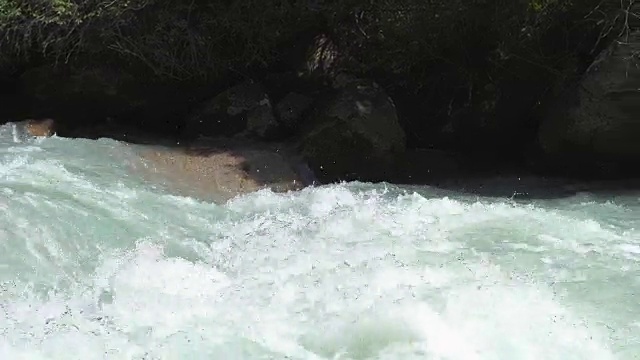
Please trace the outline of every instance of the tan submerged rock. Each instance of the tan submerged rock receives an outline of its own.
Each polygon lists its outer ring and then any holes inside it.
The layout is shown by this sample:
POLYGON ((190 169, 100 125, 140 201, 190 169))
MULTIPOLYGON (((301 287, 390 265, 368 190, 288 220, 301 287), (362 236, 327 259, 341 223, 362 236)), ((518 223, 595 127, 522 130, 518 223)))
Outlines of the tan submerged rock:
POLYGON ((36 120, 32 119, 24 120, 22 123, 24 127, 26 134, 36 137, 52 137, 55 133, 55 121, 52 119, 46 118, 48 119, 44 119, 36 120))
POLYGON ((278 192, 284 192, 292 190, 299 190, 310 184, 311 180, 309 174, 301 174, 301 168, 304 173, 305 166, 287 151, 275 145, 238 143, 231 143, 226 140, 198 144, 185 148, 142 148, 141 155, 149 172, 157 181, 158 179, 177 195, 188 196, 208 201, 223 202, 238 195, 252 192, 265 188, 278 192))

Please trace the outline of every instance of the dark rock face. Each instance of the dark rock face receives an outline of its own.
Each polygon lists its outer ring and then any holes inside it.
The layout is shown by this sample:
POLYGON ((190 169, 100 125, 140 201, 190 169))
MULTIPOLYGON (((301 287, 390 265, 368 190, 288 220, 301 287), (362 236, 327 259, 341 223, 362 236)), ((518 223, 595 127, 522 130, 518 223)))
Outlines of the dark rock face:
POLYGON ((161 134, 174 137, 184 121, 184 115, 188 107, 186 103, 190 96, 180 88, 156 84, 151 81, 142 80, 139 76, 110 65, 87 65, 80 68, 62 64, 58 66, 41 66, 28 69, 17 76, 13 106, 3 117, 8 121, 27 118, 42 118, 51 117, 57 120, 57 131, 60 136, 84 137, 86 131, 93 132, 97 127, 118 125, 129 128, 133 127, 150 134, 161 134))
POLYGON ((374 82, 343 74, 334 77, 331 86, 324 86, 321 91, 314 91, 310 94, 294 89, 284 94, 276 94, 277 102, 274 110, 271 105, 272 98, 261 84, 254 82, 244 82, 221 93, 197 109, 185 124, 184 137, 192 140, 201 137, 232 137, 238 135, 266 140, 292 135, 296 138, 301 154, 310 167, 310 173, 315 173, 320 183, 343 180, 360 180, 367 181, 388 180, 398 168, 396 161, 405 150, 405 135, 400 125, 393 100, 374 82))
POLYGON ((317 105, 310 117, 304 125, 300 142, 301 153, 320 180, 324 182, 343 180, 377 181, 389 177, 393 162, 398 155, 405 151, 405 134, 399 123, 394 104, 388 95, 375 83, 369 80, 354 79, 341 83, 334 96, 317 105))
POLYGON ((250 81, 235 86, 219 94, 196 110, 186 121, 183 135, 188 138, 196 138, 200 136, 233 136, 246 130, 250 134, 260 138, 267 139, 277 132, 278 124, 274 116, 270 98, 261 85, 250 81))
POLYGON ((46 66, 31 69, 22 74, 20 81, 20 93, 31 101, 31 106, 29 110, 34 113, 28 115, 35 117, 46 116, 59 116, 67 121, 77 120, 83 122, 99 121, 108 117, 116 117, 146 105, 146 101, 136 95, 136 91, 131 88, 136 87, 134 78, 124 72, 106 67, 100 67, 81 69, 54 68, 46 66))
POLYGON ((455 177, 462 175, 463 166, 455 156, 455 155, 441 151, 425 149, 419 150, 408 150, 394 161, 394 171, 391 180, 395 182, 409 184, 421 184, 430 183, 440 179, 454 176, 455 177))
POLYGON ((280 122, 286 127, 290 129, 295 129, 301 121, 306 112, 311 108, 314 100, 310 97, 294 92, 289 92, 276 106, 276 113, 280 122))
POLYGON ((621 174, 634 170, 640 157, 640 61, 637 56, 640 51, 640 31, 635 31, 626 38, 620 38, 608 47, 590 67, 577 86, 569 92, 570 102, 558 104, 548 117, 542 122, 538 135, 540 149, 542 153, 541 162, 556 168, 566 168, 570 171, 588 174, 610 175, 621 174))

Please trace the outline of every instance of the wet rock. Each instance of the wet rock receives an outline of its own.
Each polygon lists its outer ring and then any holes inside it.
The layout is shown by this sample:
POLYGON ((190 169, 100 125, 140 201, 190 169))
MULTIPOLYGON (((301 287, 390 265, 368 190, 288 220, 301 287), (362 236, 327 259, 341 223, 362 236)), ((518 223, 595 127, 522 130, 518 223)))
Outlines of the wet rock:
POLYGON ((40 120, 27 120, 25 124, 25 129, 28 134, 35 137, 52 137, 55 133, 55 121, 52 119, 44 119, 40 120))
POLYGON ((372 81, 359 79, 354 79, 342 85, 333 96, 318 104, 303 128, 300 143, 301 152, 311 168, 322 181, 358 180, 365 181, 375 181, 389 178, 395 158, 405 150, 405 134, 399 123, 394 103, 381 87, 372 81))
POLYGON ((273 113, 271 101, 261 84, 248 81, 231 88, 219 94, 204 104, 187 119, 183 133, 188 138, 197 138, 201 136, 215 137, 220 136, 232 136, 244 132, 265 139, 272 137, 278 130, 278 124, 273 113))
POLYGON ((13 122, 14 130, 14 140, 18 142, 27 141, 35 137, 50 137, 56 134, 56 124, 54 120, 49 118, 43 119, 29 119, 13 122))
POLYGON ((172 191, 179 194, 217 202, 225 201, 235 196, 267 188, 276 192, 297 191, 315 182, 314 176, 295 154, 280 144, 253 143, 231 139, 202 139, 195 142, 187 148, 151 148, 143 147, 140 152, 147 166, 141 168, 150 176, 155 176, 155 180, 159 179, 172 191))
POLYGON ((45 119, 29 119, 17 122, 15 124, 18 134, 20 138, 35 137, 50 137, 56 134, 55 121, 52 119, 47 118, 45 119))

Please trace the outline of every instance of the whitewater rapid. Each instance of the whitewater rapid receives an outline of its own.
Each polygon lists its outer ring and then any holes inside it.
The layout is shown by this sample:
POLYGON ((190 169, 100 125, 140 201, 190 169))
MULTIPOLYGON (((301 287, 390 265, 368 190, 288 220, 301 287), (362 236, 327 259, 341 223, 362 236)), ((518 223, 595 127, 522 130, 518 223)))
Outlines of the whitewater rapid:
POLYGON ((432 188, 354 183, 316 187, 280 195, 264 190, 218 204, 180 196, 140 175, 141 163, 134 147, 104 138, 97 141, 59 138, 35 139, 18 138, 11 124, 0 128, 0 359, 296 359, 581 360, 636 359, 640 354, 640 194, 579 194, 559 199, 518 201, 500 197, 483 197, 432 188))

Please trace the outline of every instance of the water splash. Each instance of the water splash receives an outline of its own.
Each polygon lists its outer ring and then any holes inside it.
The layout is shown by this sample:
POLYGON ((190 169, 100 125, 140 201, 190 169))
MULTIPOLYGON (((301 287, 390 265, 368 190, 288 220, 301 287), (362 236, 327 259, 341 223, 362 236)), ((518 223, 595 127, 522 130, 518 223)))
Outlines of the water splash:
POLYGON ((640 288, 634 277, 638 270, 638 206, 607 203, 596 199, 571 198, 558 206, 557 202, 516 203, 507 199, 483 199, 453 194, 446 198, 427 186, 415 192, 388 185, 346 184, 309 188, 296 193, 277 194, 264 190, 217 204, 176 196, 135 176, 127 163, 134 155, 127 146, 107 140, 97 142, 52 138, 39 143, 6 141, 0 149, 0 246, 4 255, 0 260, 0 359, 212 359, 479 359, 632 359, 640 350, 637 328, 639 309, 633 296, 640 288), (31 146, 42 151, 16 151, 31 146))

